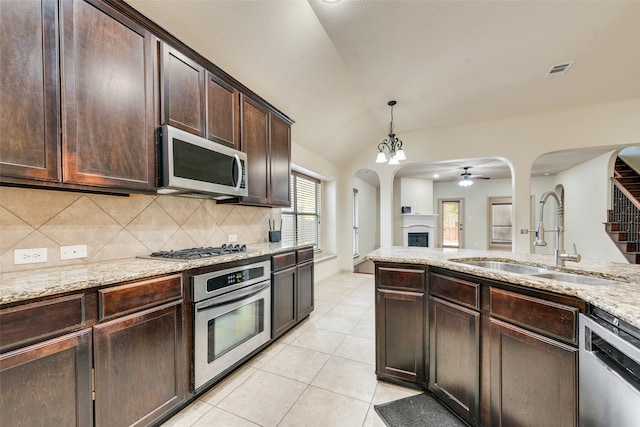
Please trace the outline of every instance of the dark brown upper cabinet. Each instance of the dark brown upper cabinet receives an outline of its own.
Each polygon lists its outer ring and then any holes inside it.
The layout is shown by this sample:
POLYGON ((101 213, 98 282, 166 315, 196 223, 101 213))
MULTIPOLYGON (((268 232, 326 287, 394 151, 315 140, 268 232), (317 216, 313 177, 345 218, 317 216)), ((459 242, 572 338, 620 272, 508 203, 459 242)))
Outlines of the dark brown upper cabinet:
POLYGON ((1 181, 37 186, 122 192, 147 192, 155 190, 155 159, 154 58, 152 50, 152 35, 139 25, 104 3, 96 0, 66 0, 59 2, 11 2, 0 9, 0 47, 2 51, 0 86, 3 95, 0 101, 0 147, 1 181))
POLYGON ((43 181, 60 181, 59 121, 58 116, 59 106, 58 41, 58 11, 57 2, 42 0, 44 1, 13 2, 0 8, 0 80, 0 173, 5 177, 22 178, 43 181))
POLYGON ((162 43, 162 82, 163 122, 175 127, 199 136, 205 137, 205 117, 206 113, 205 94, 205 78, 206 72, 204 67, 170 46, 162 43))
POLYGON ((207 95, 206 136, 208 139, 228 145, 240 151, 240 104, 239 91, 211 73, 207 73, 207 82, 206 91, 207 95))
POLYGON ((271 158, 270 181, 270 194, 272 206, 277 206, 290 207, 290 186, 289 182, 291 173, 291 159, 290 155, 291 151, 291 125, 276 115, 272 113, 270 115, 270 154, 271 158))
POLYGON ((62 1, 63 40, 63 126, 62 137, 63 159, 63 177, 65 182, 103 187, 121 188, 133 190, 153 190, 155 186, 155 164, 154 71, 152 35, 142 27, 100 2, 94 1, 62 1))
POLYGON ((266 106, 243 94, 240 94, 240 108, 241 150, 248 154, 247 164, 248 196, 233 200, 218 202, 221 203, 238 202, 242 204, 264 206, 290 206, 290 187, 289 183, 291 170, 290 165, 291 124, 283 119, 266 106))
POLYGON ((270 205, 270 162, 269 137, 269 111, 266 107, 250 98, 241 94, 241 115, 242 137, 241 148, 247 155, 247 173, 248 195, 241 199, 243 203, 261 205, 270 205))

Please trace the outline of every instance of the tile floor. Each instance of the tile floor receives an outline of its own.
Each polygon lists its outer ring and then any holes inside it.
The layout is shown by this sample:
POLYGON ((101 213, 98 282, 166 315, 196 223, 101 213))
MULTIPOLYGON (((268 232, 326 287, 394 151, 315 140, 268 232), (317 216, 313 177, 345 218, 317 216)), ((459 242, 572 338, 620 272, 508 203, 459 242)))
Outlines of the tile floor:
POLYGON ((164 424, 163 427, 212 426, 236 427, 247 426, 335 426, 346 427, 351 426, 384 427, 383 423, 372 406, 419 393, 419 391, 377 381, 375 374, 374 307, 374 276, 370 274, 357 274, 341 273, 315 284, 315 310, 309 317, 164 424))

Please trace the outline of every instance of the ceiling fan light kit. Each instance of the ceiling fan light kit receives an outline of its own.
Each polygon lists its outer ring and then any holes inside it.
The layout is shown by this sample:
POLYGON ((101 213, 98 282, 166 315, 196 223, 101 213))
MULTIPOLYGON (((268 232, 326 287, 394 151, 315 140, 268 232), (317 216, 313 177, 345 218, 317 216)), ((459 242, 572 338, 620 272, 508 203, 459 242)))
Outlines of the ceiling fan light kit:
POLYGON ((458 180, 458 185, 462 187, 468 187, 472 185, 473 185, 473 181, 471 179, 471 173, 467 170, 471 168, 469 167, 463 167, 464 172, 461 174, 461 178, 459 182, 458 180))
POLYGON ((394 132, 393 113, 393 107, 398 103, 394 100, 392 100, 387 103, 391 108, 391 118, 388 137, 381 142, 378 146, 379 151, 376 158, 376 163, 384 163, 388 161, 388 165, 398 165, 399 161, 406 160, 406 156, 402 147, 403 145, 402 141, 397 138, 394 132), (388 160, 384 152, 385 148, 389 151, 389 156, 388 160))

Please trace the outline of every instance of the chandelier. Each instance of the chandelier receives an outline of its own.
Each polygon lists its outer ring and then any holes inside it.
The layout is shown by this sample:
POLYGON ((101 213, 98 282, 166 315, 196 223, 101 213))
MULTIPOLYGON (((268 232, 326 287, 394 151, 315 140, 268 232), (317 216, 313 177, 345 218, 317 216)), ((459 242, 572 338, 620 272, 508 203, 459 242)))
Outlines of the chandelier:
POLYGON ((393 114, 393 107, 398 103, 394 100, 392 100, 387 103, 391 108, 391 119, 389 127, 389 136, 381 142, 378 146, 379 151, 376 159, 376 163, 384 163, 388 161, 388 165, 398 165, 400 160, 405 160, 406 158, 405 154, 402 148, 403 142, 398 139, 394 133, 393 114), (385 147, 389 152, 389 160, 385 155, 384 151, 385 147))

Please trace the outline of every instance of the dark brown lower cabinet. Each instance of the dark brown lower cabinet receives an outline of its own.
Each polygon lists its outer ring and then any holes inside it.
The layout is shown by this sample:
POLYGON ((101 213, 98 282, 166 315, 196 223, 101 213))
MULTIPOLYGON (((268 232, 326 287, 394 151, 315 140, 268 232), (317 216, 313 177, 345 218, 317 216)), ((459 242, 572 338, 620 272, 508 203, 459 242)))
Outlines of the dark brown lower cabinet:
POLYGON ((91 382, 92 360, 91 329, 89 328, 0 355, 0 423, 4 426, 90 426, 93 422, 92 387, 91 382))
POLYGON ((294 266, 272 273, 272 339, 281 335, 296 324, 297 320, 296 311, 296 267, 294 266))
POLYGON ((272 257, 272 338, 274 339, 286 332, 311 313, 314 308, 314 274, 313 247, 299 250, 277 254, 272 257))
POLYGON ((499 320, 490 318, 490 378, 491 426, 577 426, 577 349, 562 343, 499 320))
POLYGON ((430 320, 429 325, 430 331, 429 388, 466 420, 473 425, 477 424, 479 412, 480 386, 480 313, 462 306, 436 298, 430 296, 429 312, 430 320))
POLYGON ((187 383, 183 377, 185 361, 183 355, 182 300, 118 318, 95 326, 94 332, 95 386, 96 399, 95 412, 96 426, 128 426, 134 424, 149 425, 176 407, 185 399, 187 383))
POLYGON ((387 380, 406 382, 419 385, 426 386, 425 369, 425 300, 424 293, 397 291, 378 289, 376 293, 376 375, 387 380))
POLYGON ((312 312, 314 308, 314 265, 313 261, 309 261, 297 265, 297 319, 301 320, 312 312))

